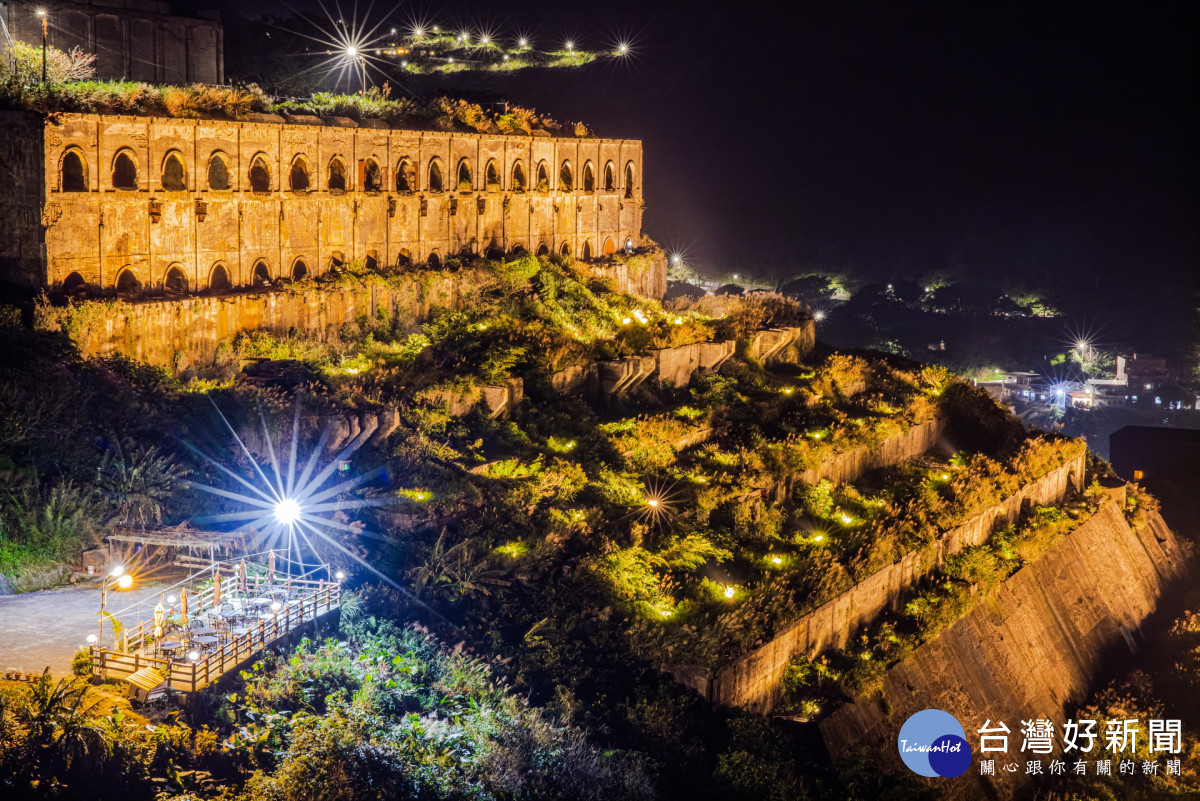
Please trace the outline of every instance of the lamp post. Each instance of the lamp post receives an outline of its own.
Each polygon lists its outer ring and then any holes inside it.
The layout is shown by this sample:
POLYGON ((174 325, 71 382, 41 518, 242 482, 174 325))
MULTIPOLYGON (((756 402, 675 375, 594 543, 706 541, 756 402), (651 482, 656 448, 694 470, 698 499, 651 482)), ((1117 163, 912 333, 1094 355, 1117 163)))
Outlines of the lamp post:
POLYGON ((48 37, 48 25, 47 12, 43 9, 39 9, 36 13, 41 20, 42 36, 42 85, 46 84, 47 80, 47 59, 48 37))
POLYGON ((107 589, 110 580, 115 580, 120 589, 128 589, 133 583, 132 576, 126 573, 124 567, 119 565, 103 578, 100 608, 97 625, 97 647, 103 647, 103 638, 102 634, 104 615, 106 609, 107 589))

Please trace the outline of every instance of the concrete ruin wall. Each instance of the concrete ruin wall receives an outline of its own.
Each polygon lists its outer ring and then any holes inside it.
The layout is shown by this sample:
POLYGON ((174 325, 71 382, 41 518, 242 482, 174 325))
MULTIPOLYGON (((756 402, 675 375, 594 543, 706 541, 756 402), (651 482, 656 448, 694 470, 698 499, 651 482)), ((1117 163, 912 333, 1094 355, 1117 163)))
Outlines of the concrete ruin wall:
MULTIPOLYGON (((36 289, 80 282, 105 291, 128 285, 161 292, 172 270, 184 277, 187 291, 214 289, 223 274, 235 288, 253 285, 260 266, 268 281, 318 274, 352 259, 379 266, 442 261, 456 255, 531 252, 568 253, 585 261, 641 244, 643 163, 638 141, 469 134, 390 129, 381 121, 256 115, 244 122, 64 113, 47 120, 14 111, 0 115, 0 151, 33 150, 42 167, 33 175, 25 164, 6 170, 18 195, 4 203, 20 213, 20 227, 0 220, 0 235, 10 240, 0 280, 36 289), (136 189, 115 189, 114 169, 126 155, 136 164, 136 189), (64 159, 82 159, 85 190, 73 192, 63 179, 64 159), (182 188, 172 191, 165 170, 173 157, 182 161, 182 188), (209 178, 214 158, 228 171, 229 189, 216 189, 209 178), (249 175, 255 164, 266 165, 266 185, 255 191, 249 175), (328 188, 334 163, 344 170, 346 189, 328 188), (292 190, 293 170, 307 172, 308 190, 292 190), (564 163, 575 173, 571 188, 559 179, 564 163), (470 189, 459 189, 460 166, 470 171, 470 189), (433 167, 441 172, 443 191, 431 189, 433 167), (539 169, 545 168, 549 187, 537 191, 539 169), (515 187, 517 166, 523 171, 526 190, 515 187), (29 219, 41 219, 41 232, 29 230, 29 219), (368 186, 367 175, 378 175, 378 187, 368 186), (583 189, 590 169, 594 189, 583 189), (488 184, 489 167, 499 181, 488 184)), ((656 298, 665 290, 665 272, 630 276, 626 265, 624 280, 656 298)))
POLYGON ((703 672, 690 667, 677 674, 715 703, 742 707, 758 713, 767 713, 779 703, 784 668, 793 655, 804 653, 812 657, 831 647, 842 647, 857 630, 873 621, 886 610, 899 608, 910 588, 948 557, 966 548, 986 542, 997 525, 1015 522, 1024 508, 1033 505, 1050 505, 1060 502, 1072 491, 1083 491, 1085 453, 1080 455, 1023 487, 1012 496, 941 535, 933 546, 912 550, 897 562, 880 570, 798 620, 761 647, 719 670, 708 687, 703 672))
MULTIPOLYGON (((1133 530, 1127 523, 1117 502, 1110 502, 1040 558, 1007 579, 993 598, 979 604, 965 617, 889 670, 880 696, 860 699, 835 711, 819 725, 831 756, 836 759, 861 746, 880 756, 890 769, 903 770, 895 745, 900 726, 912 714, 928 707, 948 711, 963 724, 973 749, 978 752, 978 730, 986 720, 1006 722, 1011 730, 1009 755, 1020 752, 1019 721, 1044 716, 1061 725, 1066 706, 1086 699, 1099 668, 1115 652, 1131 653, 1139 644, 1141 623, 1154 611, 1167 585, 1183 576, 1185 561, 1178 541, 1157 513, 1150 515, 1147 524, 1133 530)), ((935 786, 945 797, 960 799, 1008 798, 1031 789, 1023 772, 981 778, 976 766, 959 779, 938 781, 935 786)), ((1042 758, 1072 759, 1056 753, 1042 758)))
POLYGON ((76 47, 97 56, 95 66, 97 79, 116 79, 174 84, 197 83, 224 84, 223 29, 218 11, 197 11, 190 18, 172 14, 171 3, 158 0, 56 0, 52 2, 16 0, 0 6, 0 12, 13 38, 39 47, 42 41, 41 22, 35 11, 44 8, 48 13, 48 41, 51 46, 66 51, 76 47))

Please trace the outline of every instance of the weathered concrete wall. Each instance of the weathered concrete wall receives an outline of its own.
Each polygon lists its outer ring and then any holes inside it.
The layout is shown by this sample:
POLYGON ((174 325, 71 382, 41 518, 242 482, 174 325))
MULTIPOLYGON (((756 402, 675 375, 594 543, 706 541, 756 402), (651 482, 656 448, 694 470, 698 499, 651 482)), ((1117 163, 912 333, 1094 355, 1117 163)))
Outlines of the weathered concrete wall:
POLYGON ((174 16, 170 3, 153 0, 59 0, 49 3, 17 0, 0 5, 0 11, 14 39, 41 46, 41 23, 34 11, 46 7, 49 13, 49 44, 64 51, 77 47, 96 55, 96 77, 100 79, 124 79, 161 83, 203 83, 220 84, 224 82, 223 30, 218 11, 198 11, 191 17, 174 16))
MULTIPOLYGON (((181 277, 190 291, 247 286, 266 280, 318 275, 345 261, 362 260, 369 266, 443 261, 461 253, 557 252, 590 259, 641 245, 643 163, 638 141, 391 130, 377 121, 256 115, 243 122, 67 113, 42 121, 45 136, 29 135, 30 115, 11 112, 0 116, 0 148, 29 148, 43 162, 38 176, 21 175, 22 213, 43 218, 45 254, 25 254, 28 263, 7 270, 0 279, 36 288, 80 283, 105 290, 137 286, 156 291, 181 277), (75 191, 63 178, 67 156, 84 163, 83 190, 75 191), (127 156, 137 168, 131 188, 119 188, 115 168, 127 156), (181 184, 173 186, 166 167, 175 159, 182 168, 181 184), (571 186, 559 182, 562 164, 571 164, 576 178, 571 186), (593 190, 581 188, 585 167, 597 174, 593 190), (212 168, 229 176, 226 187, 213 177, 212 168), (263 169, 257 187, 250 178, 255 164, 263 169), (344 190, 334 180, 335 165, 344 173, 344 190), (549 182, 539 191, 538 174, 544 168, 549 182), (611 188, 604 181, 607 167, 615 174, 611 188), (459 169, 470 178, 459 186, 459 169), (486 181, 490 169, 500 181, 486 181)), ((630 276, 626 266, 618 283, 657 297, 665 290, 665 267, 630 276)))
POLYGON ((50 221, 41 218, 47 188, 42 179, 43 170, 42 159, 44 127, 39 119, 30 115, 4 115, 0 122, 0 190, 0 280, 26 287, 44 287, 47 278, 43 249, 43 225, 50 221))
POLYGON ((111 312, 88 319, 75 336, 82 352, 88 356, 120 353, 140 361, 176 370, 212 365, 219 346, 230 343, 239 332, 261 330, 285 333, 294 327, 322 341, 343 324, 365 316, 373 319, 381 308, 400 321, 419 321, 425 319, 433 307, 453 307, 458 303, 459 280, 455 274, 445 274, 425 282, 414 281, 407 287, 364 286, 358 289, 331 289, 315 287, 293 292, 264 291, 222 296, 133 303, 114 303, 111 312))
MULTIPOLYGON (((1128 526, 1117 503, 1110 502, 1033 564, 1022 569, 1006 581, 995 596, 888 671, 880 699, 860 699, 832 713, 819 727, 834 759, 861 745, 880 757, 892 769, 903 770, 895 745, 900 726, 911 714, 929 707, 951 712, 964 726, 978 762, 978 730, 986 720, 1005 722, 1012 731, 1009 754, 1020 754, 1020 720, 1047 716, 1058 725, 1065 719, 1064 706, 1084 700, 1100 667, 1113 649, 1130 652, 1139 645, 1141 623, 1154 611, 1166 585, 1182 576, 1185 562, 1178 541, 1157 514, 1136 531, 1128 526)), ((1028 787, 1023 771, 983 778, 975 764, 962 778, 937 781, 936 788, 951 799, 1009 798, 1028 787)))
POLYGON ((874 620, 886 610, 898 608, 910 588, 948 557, 964 549, 987 541, 996 526, 1016 521, 1023 508, 1033 505, 1052 505, 1064 499, 1070 491, 1083 491, 1085 455, 1081 455, 1021 488, 1017 493, 942 535, 932 546, 911 551, 897 562, 880 570, 798 620, 761 647, 719 670, 713 679, 708 694, 703 686, 695 687, 717 704, 742 707, 760 713, 769 712, 780 700, 780 683, 786 663, 794 655, 801 653, 813 656, 830 647, 842 647, 858 629, 874 620))
POLYGON ((945 420, 936 419, 915 425, 901 435, 888 439, 876 446, 859 445, 847 451, 832 455, 816 466, 797 474, 787 477, 773 488, 773 496, 778 503, 790 496, 796 484, 815 485, 826 479, 838 485, 848 483, 873 470, 894 466, 930 450, 937 444, 944 434, 948 425, 945 420))

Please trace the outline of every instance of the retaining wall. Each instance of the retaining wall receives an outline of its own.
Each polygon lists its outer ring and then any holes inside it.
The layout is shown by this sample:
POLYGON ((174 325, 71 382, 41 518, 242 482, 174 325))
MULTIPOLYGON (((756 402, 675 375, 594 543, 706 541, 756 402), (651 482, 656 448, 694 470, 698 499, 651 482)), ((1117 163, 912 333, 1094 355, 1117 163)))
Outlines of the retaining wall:
MULTIPOLYGON (((1099 667, 1117 653, 1133 653, 1141 642, 1140 624, 1154 611, 1167 585, 1184 576, 1185 564, 1179 542, 1156 512, 1137 530, 1128 525, 1117 502, 1110 502, 1040 558, 1005 581, 994 598, 978 605, 964 618, 893 667, 886 676, 881 694, 843 706, 821 723, 820 730, 834 760, 861 746, 880 756, 888 768, 903 771, 895 745, 900 726, 911 714, 926 708, 944 709, 962 722, 975 755, 975 762, 961 778, 930 783, 946 797, 957 799, 1010 798, 1032 789, 1022 771, 1010 774, 997 769, 995 777, 979 777, 979 730, 986 720, 1005 722, 1011 730, 1009 755, 1021 760, 1020 720, 1047 716, 1058 726, 1065 718, 1065 707, 1087 698, 1099 667)), ((1074 760, 1056 753, 1040 757, 1047 762, 1053 758, 1074 760)))
POLYGON ((943 534, 932 546, 909 551, 901 560, 878 571, 801 618, 761 647, 719 670, 707 688, 696 680, 694 668, 679 670, 679 677, 690 676, 689 684, 718 704, 742 707, 758 713, 767 713, 779 702, 781 694, 780 682, 786 665, 792 656, 803 653, 813 656, 831 647, 842 647, 859 628, 870 623, 886 610, 898 608, 910 588, 951 555, 987 540, 997 525, 1015 522, 1025 506, 1058 504, 1071 491, 1083 491, 1085 454, 1080 455, 1023 487, 1017 493, 943 534))

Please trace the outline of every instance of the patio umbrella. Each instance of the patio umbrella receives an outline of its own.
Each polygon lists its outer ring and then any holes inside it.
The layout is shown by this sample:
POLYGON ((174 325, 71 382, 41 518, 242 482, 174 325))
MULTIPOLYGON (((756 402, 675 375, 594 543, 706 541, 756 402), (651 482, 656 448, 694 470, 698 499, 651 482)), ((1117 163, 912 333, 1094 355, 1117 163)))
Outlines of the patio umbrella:
POLYGON ((213 609, 219 606, 221 602, 221 576, 219 571, 214 571, 213 579, 212 602, 213 609))
POLYGON ((243 595, 247 592, 247 566, 245 561, 243 558, 240 562, 240 574, 239 576, 240 588, 243 595))
POLYGON ((180 602, 181 606, 180 617, 180 626, 186 628, 188 621, 188 593, 186 589, 182 589, 180 596, 180 602))
POLYGON ((163 635, 163 628, 165 621, 166 613, 165 609, 160 601, 156 606, 154 613, 154 625, 153 634, 156 639, 160 639, 163 635))
POLYGON ((275 554, 273 550, 269 552, 268 579, 268 583, 273 582, 275 570, 275 554))

